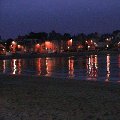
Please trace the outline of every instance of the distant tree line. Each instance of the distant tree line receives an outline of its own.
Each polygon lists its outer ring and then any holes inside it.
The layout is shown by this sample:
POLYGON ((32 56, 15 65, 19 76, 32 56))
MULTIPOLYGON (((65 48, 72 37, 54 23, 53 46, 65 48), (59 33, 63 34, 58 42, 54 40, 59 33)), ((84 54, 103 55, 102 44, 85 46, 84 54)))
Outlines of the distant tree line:
MULTIPOLYGON (((105 42, 105 39, 111 37, 112 39, 112 43, 115 44, 115 43, 120 41, 120 36, 116 37, 119 33, 120 35, 120 30, 116 30, 109 34, 110 33, 103 34, 101 35, 96 32, 88 34, 87 35, 83 33, 75 34, 77 35, 72 35, 69 33, 63 33, 65 34, 57 33, 57 32, 53 30, 54 31, 52 31, 48 33, 44 32, 40 32, 36 33, 34 32, 30 32, 30 33, 23 36, 22 37, 25 39, 40 39, 41 41, 50 40, 59 40, 57 41, 61 40, 65 41, 69 39, 74 39, 72 40, 77 41, 82 42, 80 43, 84 45, 86 40, 91 39, 93 39, 97 42, 105 42)), ((5 41, 2 41, 2 44, 4 44, 4 46, 6 41, 6 46, 8 48, 11 43, 14 39, 10 38, 5 41)), ((21 37, 21 36, 18 36, 18 38, 21 37)), ((1 35, 0 37, 1 39, 1 35)))

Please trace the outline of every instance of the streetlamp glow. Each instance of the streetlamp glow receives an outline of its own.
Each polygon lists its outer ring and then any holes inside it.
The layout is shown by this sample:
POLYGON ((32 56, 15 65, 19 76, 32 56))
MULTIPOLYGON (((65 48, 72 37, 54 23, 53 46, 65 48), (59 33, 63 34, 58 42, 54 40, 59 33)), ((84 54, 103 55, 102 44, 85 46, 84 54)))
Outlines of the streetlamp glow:
POLYGON ((18 45, 18 49, 19 48, 22 46, 18 45))
POLYGON ((90 47, 88 44, 88 49, 89 51, 90 47))
POLYGON ((17 43, 14 41, 12 41, 12 44, 15 45, 17 43))

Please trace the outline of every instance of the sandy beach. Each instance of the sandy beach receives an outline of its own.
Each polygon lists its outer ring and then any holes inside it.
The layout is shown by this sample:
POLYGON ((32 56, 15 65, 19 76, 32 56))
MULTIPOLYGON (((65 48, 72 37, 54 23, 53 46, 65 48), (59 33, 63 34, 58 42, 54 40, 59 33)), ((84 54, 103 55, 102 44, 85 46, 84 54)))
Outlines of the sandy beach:
POLYGON ((67 79, 53 78, 46 77, 24 76, 19 76, 1 75, 0 78, 0 120, 119 120, 120 118, 120 87, 119 83, 104 83, 100 82, 80 81, 67 79))

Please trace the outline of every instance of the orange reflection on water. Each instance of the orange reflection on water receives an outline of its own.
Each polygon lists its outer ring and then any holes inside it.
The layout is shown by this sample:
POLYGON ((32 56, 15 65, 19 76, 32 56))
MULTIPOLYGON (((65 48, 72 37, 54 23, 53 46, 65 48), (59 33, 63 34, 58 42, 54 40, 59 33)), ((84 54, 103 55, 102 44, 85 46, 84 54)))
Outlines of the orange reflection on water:
POLYGON ((55 65, 55 60, 50 58, 46 58, 46 67, 47 75, 50 76, 51 76, 53 68, 55 65))
POLYGON ((86 63, 87 67, 87 70, 88 76, 91 77, 87 79, 94 78, 96 78, 98 74, 97 70, 98 72, 98 59, 97 55, 92 55, 88 57, 90 58, 87 59, 87 65, 86 63))
POLYGON ((6 69, 6 60, 3 60, 3 73, 5 73, 6 69))
POLYGON ((5 73, 6 69, 6 60, 0 60, 0 71, 3 73, 5 73))
POLYGON ((74 77, 74 60, 70 58, 69 58, 68 62, 69 72, 69 77, 74 77))
POLYGON ((37 58, 36 61, 36 63, 37 75, 41 75, 41 58, 37 58))

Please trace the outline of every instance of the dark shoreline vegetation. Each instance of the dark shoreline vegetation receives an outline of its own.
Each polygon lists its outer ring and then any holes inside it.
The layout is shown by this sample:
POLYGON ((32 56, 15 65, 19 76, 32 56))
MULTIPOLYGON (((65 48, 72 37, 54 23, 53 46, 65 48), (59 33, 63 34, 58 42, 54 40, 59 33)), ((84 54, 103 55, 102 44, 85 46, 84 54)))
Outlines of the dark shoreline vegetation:
MULTIPOLYGON (((74 34, 66 33, 62 33, 64 34, 59 33, 54 30, 51 30, 53 31, 46 33, 48 32, 33 32, 27 33, 24 35, 18 35, 18 38, 23 37, 27 39, 35 39, 50 40, 62 40, 60 39, 65 40, 72 38, 76 40, 80 40, 81 38, 81 42, 83 39, 83 41, 87 39, 90 39, 95 38, 100 40, 101 41, 102 41, 106 38, 112 37, 116 37, 116 35, 118 35, 120 31, 119 29, 117 29, 110 33, 105 33, 101 34, 97 32, 98 31, 92 33, 86 34, 81 32, 81 33, 74 34)), ((11 39, 13 38, 8 38, 8 40, 11 39)), ((0 38, 2 38, 1 35, 0 38)))

